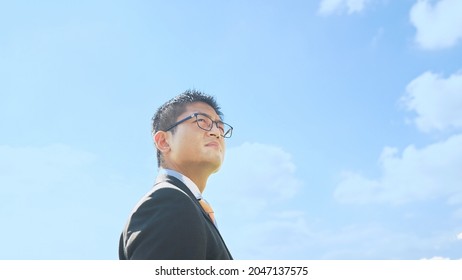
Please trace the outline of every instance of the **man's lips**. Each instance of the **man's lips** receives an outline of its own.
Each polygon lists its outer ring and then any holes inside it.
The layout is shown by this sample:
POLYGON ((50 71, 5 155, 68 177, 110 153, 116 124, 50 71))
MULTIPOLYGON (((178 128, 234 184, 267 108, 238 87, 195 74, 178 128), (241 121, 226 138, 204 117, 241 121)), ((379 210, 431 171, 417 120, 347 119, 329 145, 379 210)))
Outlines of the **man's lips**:
POLYGON ((213 141, 208 143, 204 146, 211 147, 215 147, 219 148, 220 146, 221 145, 217 142, 216 142, 213 141))

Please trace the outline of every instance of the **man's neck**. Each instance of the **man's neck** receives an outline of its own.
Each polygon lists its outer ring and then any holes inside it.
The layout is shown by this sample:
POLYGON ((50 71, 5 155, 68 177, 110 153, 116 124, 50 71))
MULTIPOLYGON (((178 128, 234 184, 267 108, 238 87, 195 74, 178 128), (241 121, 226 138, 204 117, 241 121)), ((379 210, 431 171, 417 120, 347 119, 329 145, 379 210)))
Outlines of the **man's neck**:
POLYGON ((208 178, 210 174, 208 173, 203 172, 195 170, 175 167, 169 166, 165 166, 162 168, 170 169, 180 173, 185 176, 189 178, 198 188, 202 194, 205 189, 208 178))

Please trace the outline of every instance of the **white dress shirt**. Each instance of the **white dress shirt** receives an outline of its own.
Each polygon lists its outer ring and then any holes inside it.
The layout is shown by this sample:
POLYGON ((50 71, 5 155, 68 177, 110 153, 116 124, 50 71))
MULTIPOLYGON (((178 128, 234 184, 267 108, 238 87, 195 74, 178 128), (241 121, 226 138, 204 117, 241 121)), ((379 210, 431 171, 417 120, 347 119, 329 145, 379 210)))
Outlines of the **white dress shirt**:
POLYGON ((190 179, 186 176, 176 171, 170 169, 160 168, 159 169, 158 176, 156 180, 156 183, 160 182, 165 175, 167 175, 172 176, 178 179, 185 184, 198 200, 203 199, 202 195, 199 189, 195 183, 190 179))

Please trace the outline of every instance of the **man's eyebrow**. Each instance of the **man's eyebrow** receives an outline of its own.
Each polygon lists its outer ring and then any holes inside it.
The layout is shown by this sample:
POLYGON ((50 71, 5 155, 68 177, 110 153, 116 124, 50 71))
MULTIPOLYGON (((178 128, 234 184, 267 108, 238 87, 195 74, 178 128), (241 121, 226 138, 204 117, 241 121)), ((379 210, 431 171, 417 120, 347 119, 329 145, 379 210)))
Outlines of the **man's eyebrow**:
POLYGON ((215 120, 213 117, 206 113, 202 112, 197 112, 197 114, 201 114, 206 116, 213 120, 222 122, 222 120, 218 115, 218 120, 215 120))

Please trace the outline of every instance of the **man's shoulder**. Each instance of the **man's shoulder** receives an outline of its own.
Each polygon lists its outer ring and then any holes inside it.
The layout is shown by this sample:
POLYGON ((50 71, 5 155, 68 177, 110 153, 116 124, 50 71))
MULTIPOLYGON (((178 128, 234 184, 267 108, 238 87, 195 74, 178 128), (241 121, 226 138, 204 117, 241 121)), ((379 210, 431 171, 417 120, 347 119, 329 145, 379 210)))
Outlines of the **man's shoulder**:
POLYGON ((138 203, 134 210, 134 214, 137 213, 148 211, 152 213, 152 211, 164 210, 168 211, 175 212, 179 211, 183 209, 190 209, 195 207, 193 199, 185 192, 179 188, 173 185, 166 183, 162 183, 162 186, 154 186, 138 203))
POLYGON ((152 192, 151 192, 141 200, 132 212, 129 223, 131 228, 144 228, 142 229, 164 227, 172 224, 172 220, 176 222, 174 224, 184 227, 194 227, 199 226, 198 221, 202 219, 201 211, 194 201, 189 196, 174 188, 161 188, 152 192))
POLYGON ((155 195, 155 193, 159 194, 159 190, 161 195, 177 195, 180 193, 188 197, 190 196, 189 194, 185 192, 181 187, 180 189, 180 185, 175 182, 169 181, 164 181, 156 184, 153 187, 149 192, 151 196, 155 195), (174 192, 168 191, 166 190, 175 190, 174 192))

